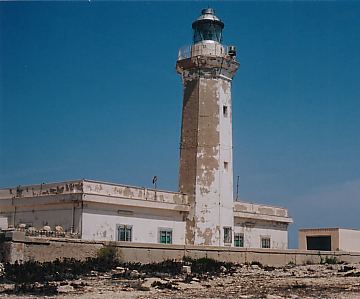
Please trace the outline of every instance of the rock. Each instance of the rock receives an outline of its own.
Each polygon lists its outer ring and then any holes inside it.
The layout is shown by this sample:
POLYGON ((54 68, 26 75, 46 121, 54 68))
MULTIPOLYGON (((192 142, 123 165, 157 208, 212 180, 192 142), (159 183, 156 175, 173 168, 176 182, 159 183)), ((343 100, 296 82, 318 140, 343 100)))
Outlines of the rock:
POLYGON ((15 289, 15 284, 3 283, 1 283, 0 286, 0 291, 2 294, 7 293, 12 293, 15 289))
POLYGON ((130 275, 130 273, 128 269, 127 268, 119 267, 114 268, 116 269, 111 270, 113 280, 114 279, 116 279, 124 277, 126 274, 127 271, 128 275, 130 275))
POLYGON ((355 267, 351 265, 345 265, 339 269, 339 272, 347 272, 355 269, 355 267))
POLYGON ((136 270, 132 270, 131 272, 130 270, 129 277, 129 278, 134 279, 136 279, 140 277, 140 273, 136 270))
POLYGON ((44 231, 50 232, 51 231, 51 227, 49 226, 45 226, 41 229, 44 231))
MULTIPOLYGON (((176 286, 178 288, 176 289, 183 290, 191 289, 194 290, 201 290, 205 288, 199 283, 197 282, 192 282, 189 284, 181 282, 178 282, 176 286)), ((206 288, 210 288, 211 286, 212 285, 207 285, 206 288)))
POLYGON ((146 278, 142 284, 141 283, 141 287, 147 288, 151 289, 149 288, 156 282, 165 283, 167 282, 159 278, 152 277, 150 278, 146 278))
POLYGON ((170 282, 165 281, 165 282, 158 281, 154 281, 151 285, 151 286, 159 289, 163 289, 178 290, 178 285, 179 284, 168 281, 170 282))
POLYGON ((224 266, 221 266, 220 269, 221 272, 226 272, 227 270, 228 269, 224 266))
POLYGON ((73 286, 69 285, 60 285, 62 286, 58 286, 57 289, 58 293, 66 293, 73 292, 75 290, 73 286))
POLYGON ((125 271, 128 269, 123 267, 118 266, 114 269, 120 271, 125 271))
POLYGON ((94 276, 92 277, 97 276, 98 276, 98 272, 93 270, 90 271, 90 276, 94 276))
POLYGON ((309 272, 317 272, 318 270, 316 266, 312 265, 308 267, 307 270, 309 272))
POLYGON ((63 232, 64 230, 62 226, 58 225, 59 226, 55 226, 55 231, 58 232, 63 232))
POLYGON ((0 278, 4 277, 5 275, 5 268, 3 264, 1 262, 0 265, 0 278))
POLYGON ((183 267, 182 265, 181 273, 187 274, 191 274, 191 266, 188 266, 184 265, 183 267))
POLYGON ((275 267, 271 266, 264 266, 264 270, 267 271, 274 271, 275 269, 275 267))
POLYGON ((283 299, 285 298, 281 296, 268 294, 267 296, 266 294, 266 299, 283 299))
POLYGON ((345 273, 344 274, 345 277, 360 277, 360 271, 358 270, 351 270, 345 273))
POLYGON ((70 285, 73 287, 75 288, 73 289, 80 289, 85 287, 85 283, 80 279, 78 280, 76 280, 72 281, 70 285))

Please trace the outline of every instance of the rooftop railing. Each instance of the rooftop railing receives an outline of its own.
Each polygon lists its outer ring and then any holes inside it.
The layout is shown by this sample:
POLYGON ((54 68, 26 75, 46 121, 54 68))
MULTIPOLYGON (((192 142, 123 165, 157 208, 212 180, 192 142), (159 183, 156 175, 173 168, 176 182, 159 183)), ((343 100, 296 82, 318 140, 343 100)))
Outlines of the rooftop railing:
POLYGON ((211 44, 207 44, 201 45, 203 44, 188 45, 181 47, 178 52, 178 60, 186 59, 191 57, 194 56, 202 55, 211 56, 224 56, 228 55, 228 50, 229 46, 216 43, 217 44, 213 43, 211 44), (210 49, 209 50, 209 45, 211 45, 210 49))

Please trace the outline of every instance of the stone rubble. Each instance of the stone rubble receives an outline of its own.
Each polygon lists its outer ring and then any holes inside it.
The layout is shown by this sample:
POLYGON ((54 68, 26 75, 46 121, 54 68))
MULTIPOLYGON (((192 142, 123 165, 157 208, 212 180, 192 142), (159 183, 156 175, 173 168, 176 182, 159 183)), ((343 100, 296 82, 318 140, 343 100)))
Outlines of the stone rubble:
POLYGON ((36 295, 43 294, 58 298, 126 298, 130 299, 161 298, 231 298, 254 299, 316 299, 320 298, 333 299, 360 299, 360 264, 329 264, 296 266, 292 265, 277 268, 264 266, 257 264, 250 265, 239 265, 232 267, 220 266, 217 272, 195 273, 191 267, 187 268, 182 267, 178 275, 167 275, 151 271, 137 270, 124 267, 117 267, 106 273, 92 271, 78 279, 58 282, 35 283, 19 285, 10 284, 4 281, 0 286, 0 297, 17 298, 19 294, 27 294, 36 295))

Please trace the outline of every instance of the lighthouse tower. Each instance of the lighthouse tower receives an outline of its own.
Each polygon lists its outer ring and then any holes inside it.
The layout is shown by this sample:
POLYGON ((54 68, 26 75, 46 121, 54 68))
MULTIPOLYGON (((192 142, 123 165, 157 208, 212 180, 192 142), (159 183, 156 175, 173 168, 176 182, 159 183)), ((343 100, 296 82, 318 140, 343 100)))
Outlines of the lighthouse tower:
POLYGON ((234 221, 233 210, 233 174, 232 151, 232 120, 231 81, 239 66, 235 58, 236 54, 235 47, 222 45, 222 32, 225 24, 214 14, 213 8, 203 9, 201 16, 193 22, 193 45, 180 50, 176 66, 177 72, 182 76, 183 89, 182 124, 180 146, 180 166, 179 187, 181 192, 188 194, 191 207, 186 224, 186 243, 197 245, 212 245, 217 246, 232 245, 233 225, 234 221))

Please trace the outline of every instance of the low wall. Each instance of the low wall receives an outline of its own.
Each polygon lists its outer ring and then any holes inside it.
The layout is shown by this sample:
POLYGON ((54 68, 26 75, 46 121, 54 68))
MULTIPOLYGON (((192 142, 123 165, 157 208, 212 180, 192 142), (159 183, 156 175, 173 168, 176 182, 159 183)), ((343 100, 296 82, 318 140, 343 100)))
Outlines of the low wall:
POLYGON ((257 249, 252 249, 228 247, 192 246, 134 243, 88 241, 73 239, 45 238, 26 237, 18 235, 13 236, 11 240, 3 241, 0 245, 1 259, 5 262, 36 260, 41 262, 54 260, 58 258, 67 258, 84 259, 88 257, 95 257, 100 248, 111 245, 117 248, 119 258, 125 262, 139 262, 143 263, 158 262, 168 259, 181 260, 184 256, 196 259, 206 257, 228 262, 239 263, 250 263, 256 261, 264 265, 275 266, 283 266, 290 263, 299 264, 314 263, 318 263, 327 256, 330 257, 335 257, 340 261, 351 263, 356 263, 360 262, 360 253, 341 252, 341 251, 326 252, 293 250, 257 249))

